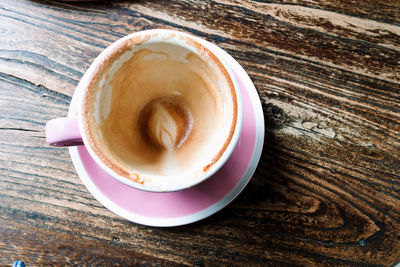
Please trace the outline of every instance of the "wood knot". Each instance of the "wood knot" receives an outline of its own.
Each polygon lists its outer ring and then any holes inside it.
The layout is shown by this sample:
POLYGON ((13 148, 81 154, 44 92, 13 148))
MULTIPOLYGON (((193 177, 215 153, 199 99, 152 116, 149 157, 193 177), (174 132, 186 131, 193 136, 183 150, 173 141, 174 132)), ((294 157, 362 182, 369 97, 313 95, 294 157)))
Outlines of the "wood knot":
POLYGON ((268 125, 269 128, 276 129, 282 128, 284 124, 286 124, 288 120, 288 116, 283 110, 283 109, 272 103, 266 103, 265 100, 262 103, 263 111, 264 113, 265 125, 268 125))

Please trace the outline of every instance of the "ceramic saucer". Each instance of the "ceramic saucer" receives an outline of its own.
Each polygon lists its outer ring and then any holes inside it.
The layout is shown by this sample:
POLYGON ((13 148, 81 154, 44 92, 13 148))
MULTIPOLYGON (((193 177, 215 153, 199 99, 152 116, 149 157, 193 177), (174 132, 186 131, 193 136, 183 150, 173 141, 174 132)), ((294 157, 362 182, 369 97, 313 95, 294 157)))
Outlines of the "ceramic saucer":
MULTIPOLYGON (((83 183, 91 194, 108 209, 118 215, 130 221, 145 225, 163 227, 183 225, 204 219, 222 209, 235 199, 245 187, 253 175, 261 155, 264 137, 264 119, 260 100, 254 85, 245 71, 236 60, 220 48, 208 42, 202 41, 224 56, 232 68, 238 80, 243 100, 243 126, 240 138, 236 147, 231 156, 222 168, 214 175, 205 181, 193 187, 181 191, 165 193, 158 193, 148 192, 129 187, 113 178, 100 168, 90 156, 84 146, 70 147, 69 151, 75 168, 83 183)), ((76 93, 71 102, 69 115, 74 115, 77 98, 76 93)))

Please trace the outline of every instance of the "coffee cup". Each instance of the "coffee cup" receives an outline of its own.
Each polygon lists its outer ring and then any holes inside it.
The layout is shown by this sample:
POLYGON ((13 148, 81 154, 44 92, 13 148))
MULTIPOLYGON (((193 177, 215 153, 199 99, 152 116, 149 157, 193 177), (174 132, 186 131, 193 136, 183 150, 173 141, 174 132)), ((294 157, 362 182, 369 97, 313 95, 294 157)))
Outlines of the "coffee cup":
POLYGON ((84 145, 97 164, 112 177, 129 186, 147 191, 166 192, 181 190, 198 184, 211 176, 222 167, 233 151, 239 138, 242 124, 242 103, 240 91, 235 75, 222 56, 206 41, 183 32, 161 29, 133 33, 115 42, 105 49, 94 61, 84 75, 76 88, 77 106, 77 115, 49 121, 46 125, 46 140, 50 145, 59 146, 84 145))

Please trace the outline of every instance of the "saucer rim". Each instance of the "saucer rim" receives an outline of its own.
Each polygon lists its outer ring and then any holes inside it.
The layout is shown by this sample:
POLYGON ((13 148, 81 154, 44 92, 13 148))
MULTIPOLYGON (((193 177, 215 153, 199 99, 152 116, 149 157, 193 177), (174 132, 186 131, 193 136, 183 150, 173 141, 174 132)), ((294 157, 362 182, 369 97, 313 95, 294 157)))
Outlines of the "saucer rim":
MULTIPOLYGON (((230 55, 225 51, 213 44, 202 39, 198 38, 200 42, 206 42, 207 45, 210 45, 224 55, 227 61, 236 75, 238 79, 241 79, 249 95, 255 118, 255 129, 256 133, 254 146, 252 155, 248 164, 246 170, 234 188, 221 199, 209 207, 195 213, 183 216, 170 218, 162 218, 139 215, 127 210, 115 203, 101 192, 92 180, 87 172, 79 154, 78 147, 70 147, 69 150, 72 161, 78 175, 85 186, 95 199, 101 203, 102 205, 115 214, 129 221, 143 225, 159 227, 170 227, 184 225, 204 219, 214 214, 222 209, 232 202, 241 192, 246 186, 251 179, 253 175, 261 157, 262 148, 264 143, 264 118, 260 98, 254 85, 247 73, 239 63, 230 55)), ((76 94, 73 95, 69 110, 69 114, 73 113, 75 104, 77 100, 76 94)))

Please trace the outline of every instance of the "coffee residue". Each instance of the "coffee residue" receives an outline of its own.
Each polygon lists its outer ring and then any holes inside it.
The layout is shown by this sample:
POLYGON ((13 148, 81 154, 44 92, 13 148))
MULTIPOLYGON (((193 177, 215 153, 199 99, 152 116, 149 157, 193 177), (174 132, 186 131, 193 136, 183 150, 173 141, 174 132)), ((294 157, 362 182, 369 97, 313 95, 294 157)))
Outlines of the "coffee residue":
POLYGON ((188 108, 184 105, 184 100, 179 97, 173 96, 169 96, 167 97, 161 97, 153 100, 146 104, 139 114, 138 119, 138 125, 143 139, 151 145, 158 149, 172 151, 170 150, 178 149, 182 146, 190 134, 193 124, 193 118, 191 113, 188 108))
POLYGON ((145 174, 161 175, 178 173, 187 168, 196 168, 205 161, 209 162, 208 157, 216 154, 220 150, 221 138, 227 138, 220 132, 224 124, 223 107, 220 103, 224 100, 219 90, 215 87, 215 82, 218 78, 209 65, 196 54, 189 52, 184 60, 171 59, 169 55, 161 51, 152 51, 148 49, 142 49, 135 52, 133 56, 123 64, 114 74, 110 74, 112 93, 109 115, 103 121, 101 128, 101 134, 110 151, 120 162, 145 174))

